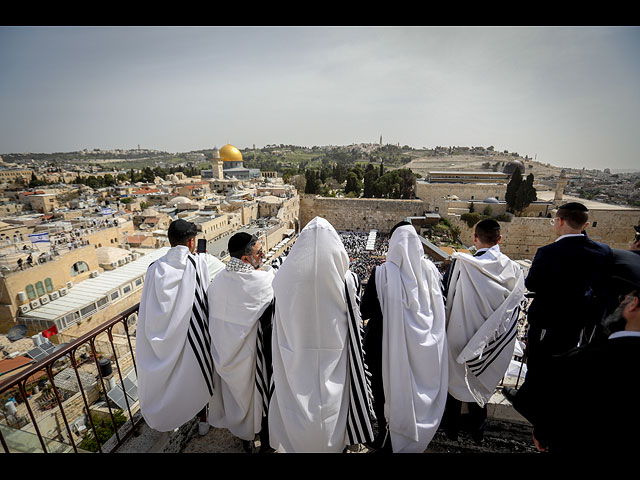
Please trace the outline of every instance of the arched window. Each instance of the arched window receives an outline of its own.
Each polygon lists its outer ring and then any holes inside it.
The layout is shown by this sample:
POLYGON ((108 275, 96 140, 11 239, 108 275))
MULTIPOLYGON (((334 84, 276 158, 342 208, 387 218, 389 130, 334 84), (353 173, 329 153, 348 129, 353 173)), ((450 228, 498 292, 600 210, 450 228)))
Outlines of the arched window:
POLYGON ((87 264, 83 261, 79 261, 74 264, 71 268, 70 272, 72 277, 74 277, 82 273, 89 271, 89 268, 87 264))
POLYGON ((30 300, 33 300, 37 298, 36 295, 34 287, 32 284, 30 284, 26 286, 26 291, 27 295, 30 300))
POLYGON ((35 285, 36 291, 38 296, 41 296, 45 294, 45 291, 44 286, 42 281, 38 281, 35 285))
POLYGON ((54 287, 51 278, 46 278, 45 281, 45 287, 47 292, 50 293, 54 291, 54 287))

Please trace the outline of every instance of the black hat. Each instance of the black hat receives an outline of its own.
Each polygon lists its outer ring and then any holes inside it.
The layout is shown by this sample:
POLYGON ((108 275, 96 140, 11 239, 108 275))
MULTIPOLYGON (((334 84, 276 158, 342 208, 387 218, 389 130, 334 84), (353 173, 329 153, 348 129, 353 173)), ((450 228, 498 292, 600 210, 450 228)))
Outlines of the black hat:
POLYGON ((640 234, 640 226, 634 226, 634 228, 636 232, 636 234, 640 234))
POLYGON ((557 207, 560 209, 575 211, 588 212, 588 208, 584 205, 582 203, 576 202, 570 202, 557 207))
POLYGON ((182 238, 188 235, 197 235, 197 228, 195 224, 187 221, 183 219, 178 219, 171 223, 168 229, 168 236, 171 238, 182 238))
POLYGON ((640 256, 631 251, 616 249, 612 249, 612 257, 611 278, 615 289, 618 294, 626 294, 634 290, 640 291, 640 256))
POLYGON ((228 250, 230 255, 243 253, 246 247, 254 238, 254 236, 248 233, 244 232, 240 232, 235 234, 229 239, 228 244, 228 250))

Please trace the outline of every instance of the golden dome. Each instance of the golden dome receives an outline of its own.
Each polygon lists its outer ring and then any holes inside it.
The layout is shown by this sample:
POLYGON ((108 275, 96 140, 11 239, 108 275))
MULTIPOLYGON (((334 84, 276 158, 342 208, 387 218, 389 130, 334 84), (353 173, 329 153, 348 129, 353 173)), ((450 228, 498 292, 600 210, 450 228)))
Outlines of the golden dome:
POLYGON ((239 162, 243 161, 241 152, 234 146, 230 144, 223 146, 219 151, 220 159, 223 161, 234 161, 239 162))

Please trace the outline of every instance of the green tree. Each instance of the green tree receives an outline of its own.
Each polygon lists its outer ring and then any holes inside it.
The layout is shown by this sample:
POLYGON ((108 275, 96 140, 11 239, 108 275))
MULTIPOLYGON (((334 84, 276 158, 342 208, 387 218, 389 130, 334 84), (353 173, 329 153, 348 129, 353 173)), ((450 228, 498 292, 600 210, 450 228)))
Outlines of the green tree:
POLYGON ((515 202, 514 207, 515 211, 520 213, 530 204, 537 199, 537 194, 536 190, 533 186, 534 179, 533 174, 529 174, 524 182, 520 186, 516 194, 515 202))
POLYGON ((516 200, 516 194, 522 183, 522 175, 519 169, 516 169, 512 175, 506 189, 505 198, 507 205, 507 210, 513 213, 516 200))
POLYGON ((89 451, 96 452, 100 449, 98 443, 102 445, 113 436, 114 432, 120 428, 127 420, 122 411, 119 409, 114 412, 113 418, 115 422, 115 431, 111 418, 100 417, 92 413, 92 419, 97 435, 97 440, 93 431, 86 435, 82 441, 78 446, 81 449, 89 451))
POLYGON ((533 186, 534 180, 533 174, 531 172, 524 181, 518 168, 517 170, 516 168, 507 187, 505 198, 509 212, 516 214, 520 214, 527 206, 537 199, 537 193, 535 187, 533 186))
POLYGON ((363 197, 367 198, 371 198, 375 196, 375 183, 378 178, 378 173, 374 167, 365 173, 364 178, 364 186, 363 197))
POLYGON ((359 197, 360 193, 362 189, 362 181, 360 180, 355 172, 352 171, 348 173, 346 180, 345 194, 354 193, 356 197, 359 197))
POLYGON ((319 176, 317 170, 305 170, 305 176, 306 182, 305 189, 305 193, 310 194, 316 194, 320 193, 321 189, 321 184, 319 176))

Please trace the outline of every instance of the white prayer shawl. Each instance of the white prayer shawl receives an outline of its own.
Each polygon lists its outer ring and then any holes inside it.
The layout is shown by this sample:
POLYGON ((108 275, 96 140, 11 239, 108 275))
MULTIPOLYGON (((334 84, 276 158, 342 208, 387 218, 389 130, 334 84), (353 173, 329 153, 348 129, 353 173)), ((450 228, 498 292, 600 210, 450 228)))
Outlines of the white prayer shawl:
POLYGON ((460 401, 478 403, 481 407, 487 403, 508 368, 514 352, 517 330, 517 322, 520 304, 524 297, 524 276, 520 267, 500 251, 499 246, 495 245, 482 256, 476 257, 462 253, 453 253, 455 262, 452 269, 447 294, 447 335, 449 350, 449 393, 460 401))
POLYGON ((410 226, 403 226, 396 229, 390 239, 386 262, 377 268, 375 279, 383 320, 382 363, 382 376, 385 399, 384 411, 394 452, 420 453, 425 450, 435 434, 439 425, 445 408, 447 389, 447 350, 445 328, 445 309, 441 289, 441 276, 434 264, 424 256, 424 250, 414 228, 410 226))
POLYGON ((287 259, 277 272, 273 284, 275 304, 272 345, 274 391, 269 408, 270 445, 279 452, 342 452, 346 445, 373 440, 373 431, 371 425, 371 393, 368 387, 362 350, 361 319, 356 299, 356 283, 353 273, 348 270, 349 258, 337 233, 326 220, 316 216, 301 232, 287 259))
POLYGON ((149 426, 157 431, 169 431, 179 427, 191 419, 206 406, 213 392, 213 367, 210 352, 210 339, 208 329, 208 309, 206 291, 210 278, 207 264, 204 255, 190 253, 186 246, 177 246, 172 248, 162 257, 149 266, 145 279, 140 304, 136 340, 136 361, 140 407, 142 415, 149 426))
POLYGON ((209 324, 212 341, 212 356, 215 368, 215 383, 214 394, 209 405, 209 413, 208 422, 215 427, 226 428, 234 435, 245 440, 253 440, 256 433, 260 432, 263 413, 262 397, 256 382, 256 369, 258 348, 257 339, 260 318, 271 302, 273 295, 272 283, 274 276, 274 271, 255 270, 251 272, 225 270, 217 275, 211 283, 208 292, 210 307, 209 324))

